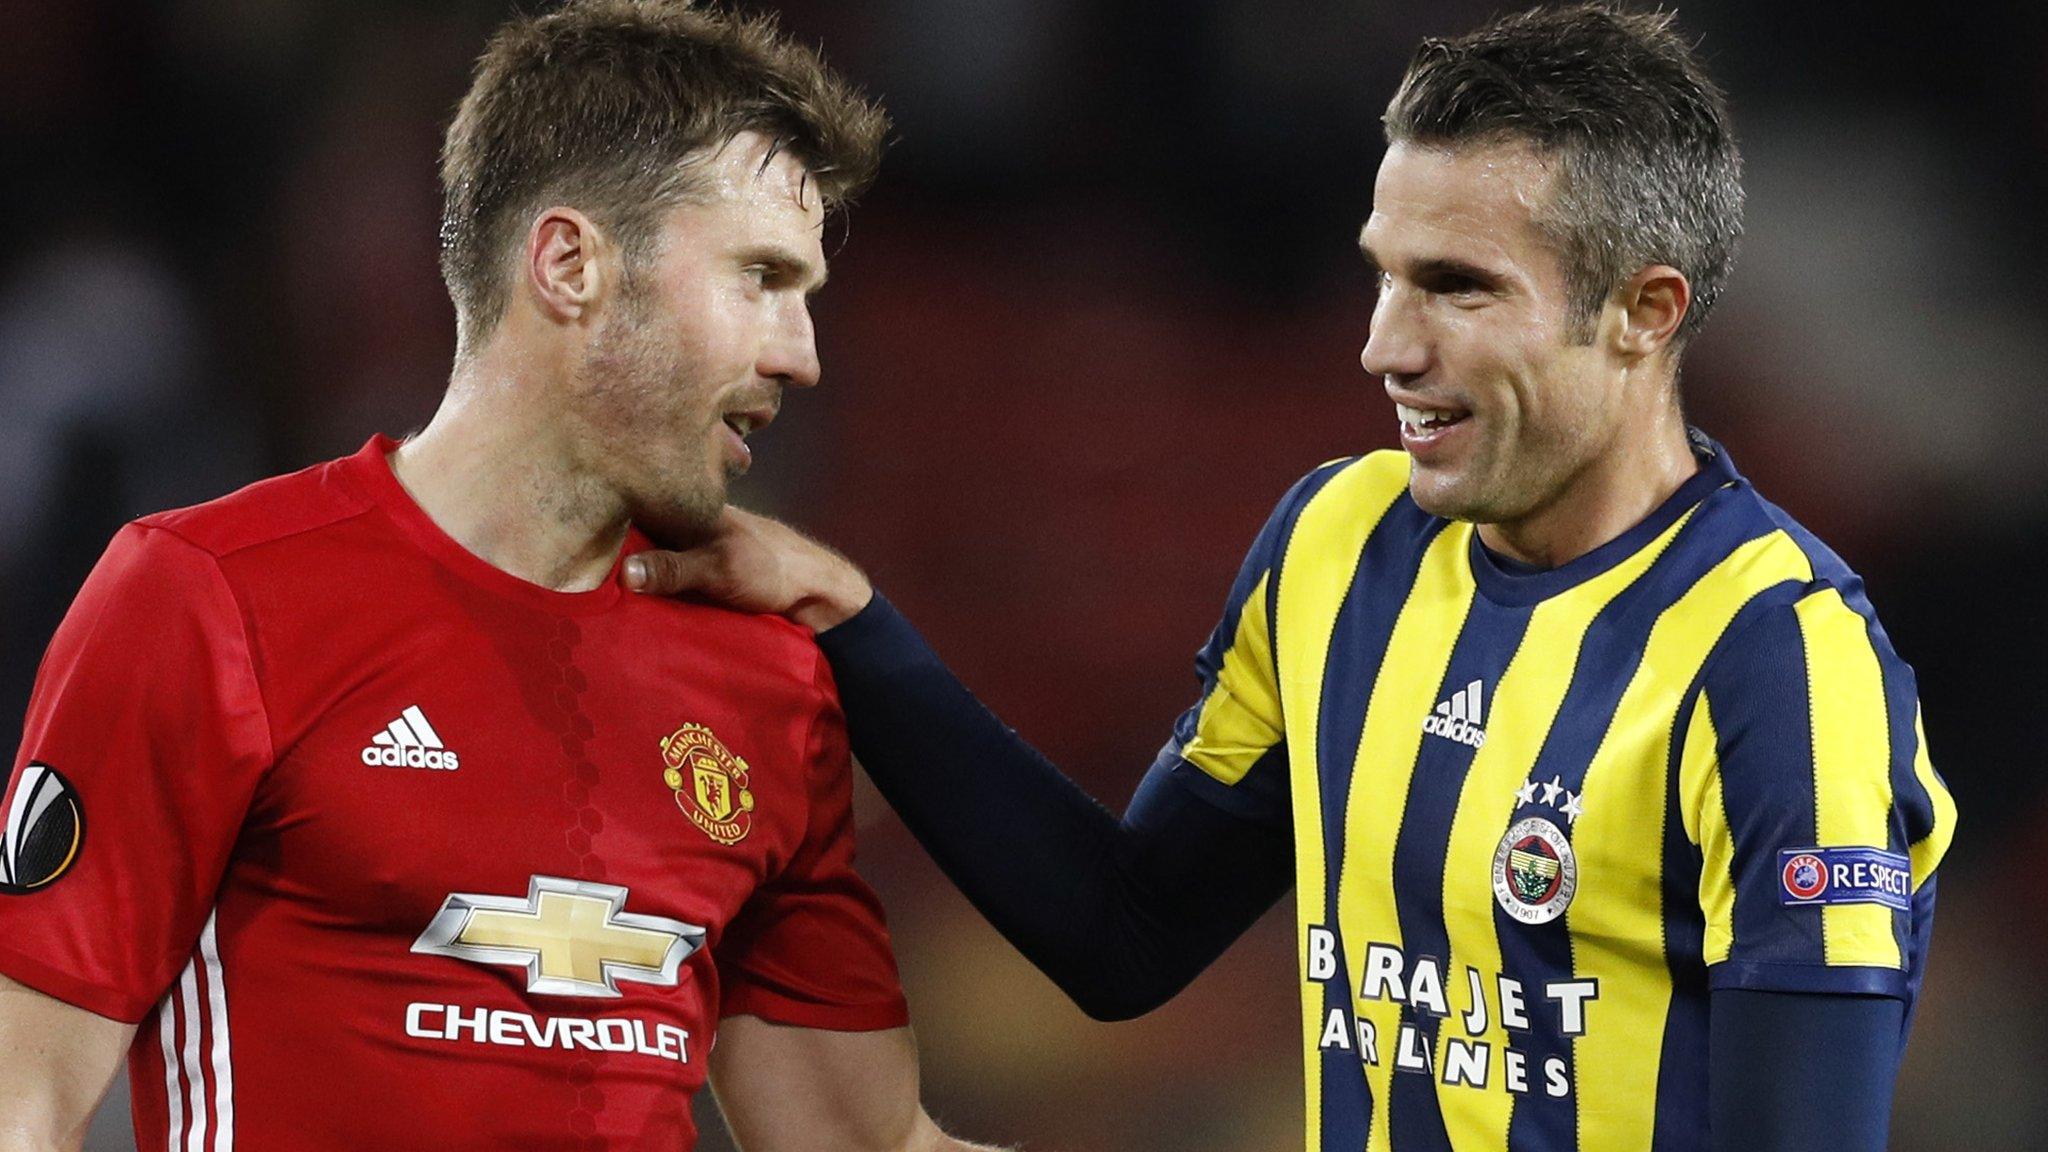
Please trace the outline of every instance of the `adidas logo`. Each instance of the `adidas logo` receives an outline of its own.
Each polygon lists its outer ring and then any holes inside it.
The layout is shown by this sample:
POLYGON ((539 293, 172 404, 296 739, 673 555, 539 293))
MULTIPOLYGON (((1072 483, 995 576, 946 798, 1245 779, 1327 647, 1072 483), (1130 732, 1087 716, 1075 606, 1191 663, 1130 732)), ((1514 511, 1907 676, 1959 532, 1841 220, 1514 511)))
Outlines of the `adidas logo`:
POLYGON ((1482 706, 1482 681, 1475 679, 1450 699, 1439 703, 1423 722, 1423 728, 1426 733, 1443 737, 1476 749, 1482 747, 1485 741, 1482 706))
POLYGON ((408 707, 382 731, 376 734, 360 754, 364 765, 421 768, 452 771, 459 767, 458 754, 446 747, 419 707, 415 705, 408 707))

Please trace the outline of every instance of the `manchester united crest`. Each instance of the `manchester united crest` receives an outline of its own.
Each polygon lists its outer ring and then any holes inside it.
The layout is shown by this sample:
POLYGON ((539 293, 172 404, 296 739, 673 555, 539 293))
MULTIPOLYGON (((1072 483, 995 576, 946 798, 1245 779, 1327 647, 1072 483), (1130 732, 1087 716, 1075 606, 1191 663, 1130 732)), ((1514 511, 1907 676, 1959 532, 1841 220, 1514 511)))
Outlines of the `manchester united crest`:
POLYGON ((749 769, 745 762, 725 747, 705 725, 688 723, 661 741, 665 783, 673 790, 678 806, 695 825, 720 844, 733 845, 748 835, 755 799, 747 787, 749 769))

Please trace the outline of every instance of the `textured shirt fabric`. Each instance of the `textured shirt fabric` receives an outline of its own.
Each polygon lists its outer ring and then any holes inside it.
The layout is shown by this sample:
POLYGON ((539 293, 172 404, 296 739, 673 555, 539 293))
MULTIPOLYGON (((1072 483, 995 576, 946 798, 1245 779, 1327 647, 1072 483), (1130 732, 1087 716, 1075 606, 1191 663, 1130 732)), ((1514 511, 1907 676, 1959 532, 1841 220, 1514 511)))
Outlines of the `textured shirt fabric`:
POLYGON ((1294 830, 1309 1149, 1661 1152, 1707 1146, 1708 998, 1715 988, 1892 996, 1912 1004, 1924 966, 1935 869, 1953 833, 1954 807, 1927 756, 1912 672, 1891 647, 1853 571, 1740 477, 1722 448, 1695 434, 1700 471, 1640 525, 1564 567, 1532 573, 1498 564, 1468 525, 1425 514, 1408 495, 1408 459, 1395 451, 1330 463, 1295 486, 1254 544, 1199 664, 1203 695, 1179 723, 1158 769, 1239 819, 1294 830))
POLYGON ((862 1031, 902 1026, 908 1018, 878 901, 854 872, 848 750, 833 681, 808 632, 780 620, 624 592, 614 574, 593 592, 556 593, 494 569, 441 532, 395 481, 381 436, 355 455, 123 528, 79 595, 45 657, 1 813, 8 818, 0 888, 0 973, 75 1005, 140 1026, 129 1060, 140 1148, 686 1149, 695 1141, 689 1106, 722 1015, 749 1014, 796 1026, 862 1031))

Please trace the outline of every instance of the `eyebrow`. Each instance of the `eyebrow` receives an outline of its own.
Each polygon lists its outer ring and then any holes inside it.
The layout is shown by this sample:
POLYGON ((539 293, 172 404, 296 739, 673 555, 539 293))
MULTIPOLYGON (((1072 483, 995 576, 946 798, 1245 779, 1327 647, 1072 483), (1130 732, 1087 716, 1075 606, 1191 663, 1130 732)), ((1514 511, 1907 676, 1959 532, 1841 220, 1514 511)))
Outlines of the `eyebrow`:
MULTIPOLYGON (((1431 257, 1415 262, 1409 269, 1411 279, 1419 280, 1449 278, 1462 278, 1489 285, 1499 285, 1506 282, 1506 278, 1500 271, 1467 261, 1449 257, 1431 257)), ((1384 265, 1360 237, 1359 247, 1370 273, 1376 276, 1385 270, 1384 265)))
POLYGON ((814 295, 824 287, 829 277, 829 269, 822 264, 814 266, 808 259, 791 250, 778 245, 769 244, 750 247, 740 252, 740 259, 746 264, 767 264, 774 265, 800 281, 815 275, 817 280, 805 290, 806 296, 814 295))

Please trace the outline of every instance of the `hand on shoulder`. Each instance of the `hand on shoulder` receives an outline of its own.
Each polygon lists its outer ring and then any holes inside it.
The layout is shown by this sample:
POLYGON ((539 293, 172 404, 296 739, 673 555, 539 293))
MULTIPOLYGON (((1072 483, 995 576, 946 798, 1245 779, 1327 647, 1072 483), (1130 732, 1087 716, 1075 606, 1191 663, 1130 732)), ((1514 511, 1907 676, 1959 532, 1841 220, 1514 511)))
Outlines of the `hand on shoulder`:
POLYGON ((741 610, 782 615, 814 631, 824 631, 856 615, 873 597, 872 585, 858 567, 835 550, 774 519, 728 505, 708 538, 685 550, 651 550, 627 558, 623 575, 627 589, 642 593, 698 596, 741 610))

